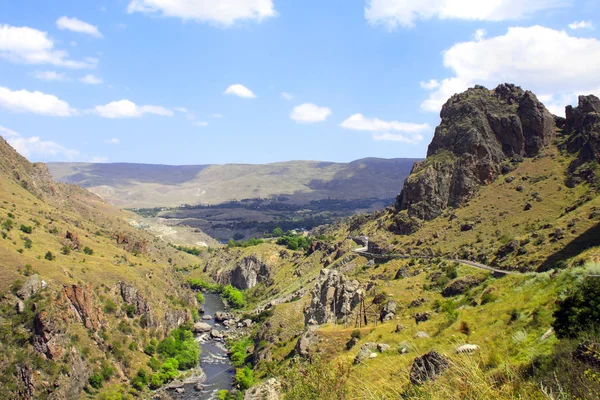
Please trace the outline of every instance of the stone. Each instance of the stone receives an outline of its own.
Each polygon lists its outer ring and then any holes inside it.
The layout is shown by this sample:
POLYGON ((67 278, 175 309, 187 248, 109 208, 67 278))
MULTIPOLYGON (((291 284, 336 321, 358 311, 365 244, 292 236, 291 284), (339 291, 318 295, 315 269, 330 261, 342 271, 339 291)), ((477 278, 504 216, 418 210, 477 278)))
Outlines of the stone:
POLYGON ((464 293, 468 290, 480 284, 482 279, 475 278, 466 276, 468 277, 460 277, 455 279, 447 284, 445 288, 443 289, 442 294, 445 297, 450 297, 459 295, 464 293))
POLYGON ((102 313, 98 306, 95 305, 93 299, 93 293, 91 285, 88 285, 84 287, 76 284, 64 287, 61 294, 68 304, 74 317, 82 322, 86 328, 91 330, 96 331, 103 325, 102 313))
POLYGON ((359 341, 359 339, 355 337, 351 337, 351 339, 346 343, 346 347, 348 351, 349 350, 353 348, 359 341))
POLYGON ((174 390, 179 394, 181 394, 185 393, 185 389, 183 388, 178 388, 174 390))
POLYGON ((250 319, 246 319, 242 321, 243 325, 243 326, 248 328, 252 327, 253 323, 254 322, 250 319))
POLYGON ((541 336, 540 340, 542 341, 546 340, 551 337, 554 333, 554 331, 552 327, 551 327, 541 336))
POLYGON ((222 322, 228 320, 235 318, 234 317, 231 313, 227 312, 218 311, 217 313, 216 311, 214 318, 216 322, 222 322))
MULTIPOLYGON (((408 307, 411 308, 415 308, 419 307, 427 301, 425 298, 419 298, 412 300, 408 307)), ((434 280, 436 279, 431 279, 434 280)), ((441 274, 440 275, 441 277, 441 274)))
POLYGON ((370 355, 373 354, 373 350, 377 347, 377 343, 369 342, 362 345, 353 362, 355 365, 363 362, 372 356, 370 355))
POLYGON ((532 209, 532 207, 533 207, 531 203, 527 202, 524 207, 524 211, 528 211, 532 209))
POLYGON ((210 315, 204 315, 202 318, 202 320, 211 320, 214 318, 210 315))
POLYGON ((429 320, 431 316, 432 315, 428 312, 420 312, 422 313, 417 313, 413 316, 417 325, 421 322, 425 322, 429 320))
POLYGON ((383 353, 390 350, 390 345, 381 343, 377 344, 377 350, 381 353, 383 353))
POLYGON ((456 354, 472 353, 480 350, 480 346, 473 344, 465 344, 456 348, 456 354))
POLYGON ((198 383, 194 385, 194 389, 197 391, 201 391, 205 388, 204 387, 202 383, 198 383))
POLYGON ((264 382, 258 384, 247 390, 244 395, 244 400, 279 400, 283 398, 282 393, 281 395, 282 390, 280 382, 275 378, 271 378, 264 382))
POLYGON ((209 324, 201 322, 198 322, 193 325, 193 332, 196 333, 202 333, 209 332, 213 329, 212 328, 209 324))
POLYGON ((430 338, 429 334, 423 331, 419 331, 415 333, 415 338, 423 339, 430 338))
POLYGON ((427 353, 420 357, 415 358, 410 373, 410 379, 411 383, 416 385, 421 384, 429 380, 436 380, 449 366, 449 360, 436 351, 435 350, 427 353))
POLYGON ((403 267, 397 271, 394 279, 400 279, 409 277, 409 273, 407 268, 403 267))
POLYGON ((384 306, 381 310, 380 314, 380 318, 381 322, 386 322, 394 319, 397 308, 397 303, 393 300, 389 300, 384 306))
POLYGON ((397 324, 395 329, 394 333, 400 333, 406 328, 403 325, 399 324, 397 324))
POLYGON ((25 310, 25 303, 21 300, 17 300, 16 304, 15 305, 15 310, 17 313, 18 314, 22 314, 25 310))
POLYGON ((223 334, 219 331, 215 329, 212 329, 210 332, 210 336, 215 339, 219 339, 223 337, 223 334))
POLYGON ((370 359, 376 358, 377 357, 377 353, 371 353, 369 356, 370 359))
POLYGON ((319 341, 319 339, 316 333, 309 329, 302 334, 299 339, 296 345, 296 352, 302 357, 310 357, 314 351, 319 341))
POLYGON ((23 284, 21 288, 17 291, 16 295, 23 300, 27 300, 28 299, 39 291, 47 286, 46 282, 41 279, 40 275, 36 274, 29 277, 23 284))

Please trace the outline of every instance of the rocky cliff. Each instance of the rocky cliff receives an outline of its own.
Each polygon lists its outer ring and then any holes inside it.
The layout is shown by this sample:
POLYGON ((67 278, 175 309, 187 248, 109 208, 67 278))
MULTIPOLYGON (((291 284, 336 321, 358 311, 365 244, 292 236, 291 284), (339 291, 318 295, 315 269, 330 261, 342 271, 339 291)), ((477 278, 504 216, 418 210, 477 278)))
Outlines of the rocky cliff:
MULTIPOLYGON (((510 84, 503 84, 492 90, 478 86, 450 98, 441 110, 441 124, 436 128, 434 138, 429 146, 426 160, 415 164, 397 200, 396 207, 398 211, 407 210, 409 217, 424 220, 430 220, 440 215, 445 208, 461 206, 473 196, 479 186, 490 183, 503 171, 513 168, 511 164, 518 162, 524 157, 534 157, 555 138, 555 118, 532 93, 510 84)), ((409 233, 414 229, 405 229, 409 233)))

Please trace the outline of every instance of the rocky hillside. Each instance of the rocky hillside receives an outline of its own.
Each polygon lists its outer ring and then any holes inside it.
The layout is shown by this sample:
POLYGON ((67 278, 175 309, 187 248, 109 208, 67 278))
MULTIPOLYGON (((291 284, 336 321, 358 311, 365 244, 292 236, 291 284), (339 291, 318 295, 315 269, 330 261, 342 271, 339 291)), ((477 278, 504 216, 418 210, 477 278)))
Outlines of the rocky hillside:
POLYGON ((274 378, 287 399, 320 398, 534 399, 561 398, 598 398, 600 387, 592 376, 599 374, 596 349, 600 346, 591 326, 600 316, 585 304, 595 304, 600 288, 594 282, 600 258, 600 201, 596 175, 598 163, 597 139, 600 132, 599 98, 584 95, 576 108, 568 108, 566 120, 551 115, 532 93, 507 83, 493 90, 477 87, 450 98, 441 112, 442 121, 429 148, 428 159, 415 165, 394 207, 313 230, 306 249, 290 247, 286 238, 245 248, 223 249, 204 255, 201 267, 191 275, 231 284, 243 290, 249 314, 259 321, 246 354, 256 376, 272 389, 274 378))
POLYGON ((193 293, 183 290, 176 269, 198 262, 196 258, 171 248, 154 236, 130 226, 131 215, 107 204, 98 197, 79 187, 53 182, 46 165, 30 163, 14 151, 4 140, 0 139, 0 384, 0 399, 74 399, 116 391, 126 393, 140 368, 145 368, 150 358, 143 350, 153 340, 159 340, 179 325, 191 320, 197 303, 193 293))
POLYGON ((415 159, 381 159, 369 158, 346 163, 297 161, 260 165, 231 164, 225 165, 175 166, 132 164, 50 163, 50 169, 56 180, 82 186, 97 194, 110 203, 120 207, 129 208, 173 207, 185 204, 214 204, 252 198, 289 197, 292 204, 304 204, 314 200, 331 199, 388 199, 396 196, 399 187, 409 173, 415 159))

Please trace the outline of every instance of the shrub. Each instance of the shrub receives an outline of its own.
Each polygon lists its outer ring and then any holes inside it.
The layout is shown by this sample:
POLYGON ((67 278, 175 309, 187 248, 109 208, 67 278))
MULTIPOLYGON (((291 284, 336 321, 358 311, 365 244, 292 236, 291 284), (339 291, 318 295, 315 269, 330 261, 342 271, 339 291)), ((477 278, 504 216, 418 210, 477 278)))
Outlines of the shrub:
POLYGON ((196 298, 199 304, 204 304, 205 302, 205 296, 201 293, 197 293, 196 296, 196 298))
POLYGON ((220 288, 219 287, 218 285, 211 284, 201 279, 195 278, 191 278, 193 279, 188 279, 188 281, 187 282, 191 289, 195 290, 199 290, 203 289, 211 291, 216 291, 220 288))
POLYGON ((31 249, 32 247, 32 240, 28 237, 25 236, 24 238, 23 236, 24 246, 27 249, 31 249))
POLYGON ((253 386, 255 381, 254 380, 254 376, 253 371, 250 367, 240 368, 236 369, 236 373, 234 379, 235 383, 240 390, 246 390, 253 386))
POLYGON ((99 372, 96 372, 89 377, 88 381, 91 387, 95 389, 99 389, 102 387, 104 380, 102 376, 99 372))
POLYGON ((230 357, 232 364, 236 367, 242 367, 246 362, 246 358, 248 353, 248 349, 253 343, 252 338, 248 337, 235 342, 230 346, 230 357))
POLYGON ((20 230, 25 233, 27 234, 31 234, 33 230, 33 227, 22 224, 20 227, 20 230))
POLYGON ((107 299, 106 301, 103 309, 105 313, 112 314, 116 312, 117 308, 117 306, 115 302, 110 299, 107 299))
POLYGON ((290 250, 296 251, 297 250, 302 249, 306 250, 310 247, 312 240, 310 242, 308 238, 300 235, 285 235, 277 240, 277 244, 285 246, 290 250))
POLYGON ((71 247, 66 245, 61 248, 61 253, 64 255, 69 255, 71 252, 71 247))
POLYGON ((83 250, 84 254, 89 255, 93 255, 94 253, 93 249, 89 248, 91 247, 85 246, 83 250))
POLYGON ((361 331, 357 329, 352 331, 351 336, 352 338, 361 339, 361 331))
POLYGON ((126 314, 129 318, 133 318, 135 316, 136 308, 134 305, 128 304, 123 304, 122 307, 122 309, 126 314))
POLYGON ((26 264, 24 267, 24 273, 23 271, 24 276, 31 276, 33 273, 33 268, 30 264, 26 264))
POLYGON ((242 308, 246 305, 243 293, 239 290, 230 285, 228 285, 223 288, 222 295, 228 302, 233 308, 242 308))
POLYGON ((176 360, 178 368, 183 370, 195 367, 199 360, 200 351, 198 346, 191 331, 182 326, 172 331, 169 335, 159 343, 156 350, 161 357, 176 360))
POLYGON ((283 236, 284 233, 282 229, 278 227, 277 227, 273 229, 272 234, 273 237, 279 237, 283 236))
POLYGON ((6 231, 10 231, 13 228, 14 224, 13 220, 11 220, 10 218, 5 220, 2 226, 6 231))
POLYGON ((46 260, 51 261, 55 260, 55 256, 54 255, 51 251, 47 251, 47 252, 44 257, 46 260))
POLYGON ((600 279, 593 277, 588 277, 581 283, 577 285, 569 295, 562 300, 558 302, 558 308, 553 315, 555 319, 553 326, 558 338, 563 338, 567 337, 571 338, 575 337, 581 332, 591 331, 600 328, 600 279))

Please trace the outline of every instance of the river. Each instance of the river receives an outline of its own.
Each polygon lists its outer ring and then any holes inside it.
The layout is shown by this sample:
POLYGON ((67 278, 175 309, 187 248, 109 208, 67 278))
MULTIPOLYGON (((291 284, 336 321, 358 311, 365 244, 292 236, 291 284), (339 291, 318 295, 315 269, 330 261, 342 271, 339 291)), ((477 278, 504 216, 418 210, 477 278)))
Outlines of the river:
MULTIPOLYGON (((235 373, 235 369, 230 362, 224 342, 220 339, 212 339, 209 334, 198 335, 198 341, 201 348, 200 366, 205 373, 207 378, 203 385, 204 389, 201 391, 194 390, 194 384, 187 384, 184 386, 185 392, 182 394, 177 394, 173 391, 169 392, 171 396, 176 399, 186 400, 190 399, 199 400, 206 400, 216 398, 216 393, 220 390, 232 390, 232 378, 235 373)), ((211 315, 213 319, 203 321, 220 331, 224 330, 224 327, 214 321, 214 316, 217 311, 226 311, 225 307, 219 295, 212 293, 204 293, 205 299, 205 315, 211 315)))

